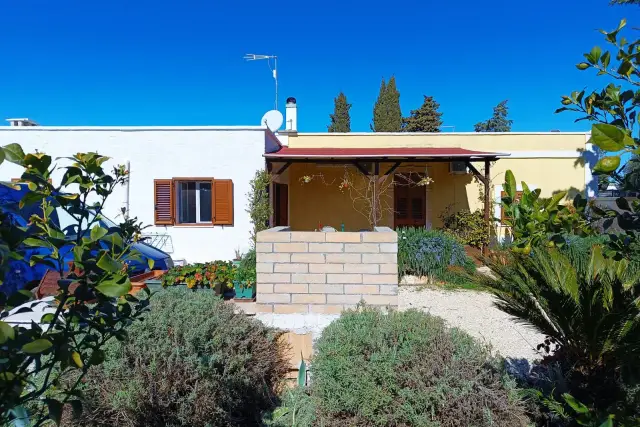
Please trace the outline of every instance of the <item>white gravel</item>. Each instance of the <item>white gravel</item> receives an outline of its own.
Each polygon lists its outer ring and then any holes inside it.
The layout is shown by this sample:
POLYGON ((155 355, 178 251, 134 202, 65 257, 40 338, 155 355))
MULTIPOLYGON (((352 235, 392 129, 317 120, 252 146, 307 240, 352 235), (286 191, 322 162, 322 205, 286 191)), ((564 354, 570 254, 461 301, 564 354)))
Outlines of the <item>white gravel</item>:
MULTIPOLYGON (((404 310, 412 308, 421 310, 442 318, 451 326, 458 327, 483 342, 490 344, 494 352, 508 359, 525 359, 530 362, 541 357, 535 349, 536 345, 544 341, 544 336, 526 326, 516 323, 512 317, 496 308, 493 304, 493 296, 484 292, 461 290, 450 291, 407 286, 399 288, 399 309, 404 310)), ((519 362, 515 361, 511 362, 526 364, 525 360, 519 362)))

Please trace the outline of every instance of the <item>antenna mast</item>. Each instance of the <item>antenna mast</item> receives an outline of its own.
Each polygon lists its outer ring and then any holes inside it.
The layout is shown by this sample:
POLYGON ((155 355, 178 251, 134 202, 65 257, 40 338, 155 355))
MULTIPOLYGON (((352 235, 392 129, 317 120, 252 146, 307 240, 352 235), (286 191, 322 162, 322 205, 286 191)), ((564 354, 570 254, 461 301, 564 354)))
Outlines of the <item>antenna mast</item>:
POLYGON ((279 109, 278 108, 278 88, 277 65, 277 56, 273 55, 247 54, 242 58, 248 61, 263 60, 267 60, 267 64, 272 73, 275 83, 275 110, 279 109), (271 66, 271 59, 273 59, 274 63, 273 69, 271 66))

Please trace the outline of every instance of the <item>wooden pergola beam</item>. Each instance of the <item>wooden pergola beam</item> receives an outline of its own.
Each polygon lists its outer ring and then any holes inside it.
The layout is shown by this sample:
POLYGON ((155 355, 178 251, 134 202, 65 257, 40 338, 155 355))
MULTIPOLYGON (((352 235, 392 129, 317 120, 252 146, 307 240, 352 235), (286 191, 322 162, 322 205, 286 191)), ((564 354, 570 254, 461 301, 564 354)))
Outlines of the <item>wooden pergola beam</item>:
POLYGON ((286 162, 275 174, 275 175, 279 175, 283 173, 291 166, 292 162, 288 161, 290 162, 286 162))
POLYGON ((355 161, 351 163, 363 174, 363 175, 368 176, 370 175, 369 171, 360 164, 359 162, 355 161))

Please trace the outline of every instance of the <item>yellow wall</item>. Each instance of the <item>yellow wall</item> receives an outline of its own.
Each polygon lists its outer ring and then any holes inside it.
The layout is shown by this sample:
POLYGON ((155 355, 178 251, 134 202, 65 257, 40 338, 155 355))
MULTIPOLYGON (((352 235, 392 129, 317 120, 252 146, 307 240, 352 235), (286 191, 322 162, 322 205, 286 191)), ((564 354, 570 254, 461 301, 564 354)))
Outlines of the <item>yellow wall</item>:
MULTIPOLYGON (((301 134, 289 137, 289 147, 387 147, 410 146, 459 147, 482 151, 509 152, 517 156, 518 151, 557 153, 568 153, 585 149, 586 134, 445 134, 371 134, 301 134)), ((288 170, 290 212, 289 216, 290 224, 294 230, 314 230, 319 223, 339 228, 343 222, 347 231, 354 231, 368 227, 368 221, 353 208, 353 201, 347 192, 340 192, 338 187, 345 172, 344 166, 326 166, 310 164, 294 164, 288 170), (313 178, 309 184, 301 184, 300 178, 306 174, 313 178)), ((502 185, 506 169, 512 169, 519 184, 523 180, 532 188, 540 188, 542 197, 549 197, 556 191, 573 189, 585 191, 585 168, 576 158, 548 158, 503 158, 491 164, 491 199, 495 202, 496 186, 502 185)), ((482 194, 483 186, 475 181, 472 175, 450 175, 448 163, 405 164, 398 172, 426 172, 435 182, 427 187, 427 223, 434 227, 441 226, 440 214, 449 206, 455 211, 465 209, 472 211, 483 207, 482 194)), ((393 190, 391 187, 387 193, 386 204, 391 207, 384 210, 384 217, 379 225, 393 226, 393 190)), ((348 166, 351 176, 361 176, 354 167, 348 166)), ((483 172, 484 162, 473 163, 479 171, 483 172)), ((391 164, 380 166, 380 173, 387 171, 391 164)), ((495 213, 492 205, 491 215, 495 213)))

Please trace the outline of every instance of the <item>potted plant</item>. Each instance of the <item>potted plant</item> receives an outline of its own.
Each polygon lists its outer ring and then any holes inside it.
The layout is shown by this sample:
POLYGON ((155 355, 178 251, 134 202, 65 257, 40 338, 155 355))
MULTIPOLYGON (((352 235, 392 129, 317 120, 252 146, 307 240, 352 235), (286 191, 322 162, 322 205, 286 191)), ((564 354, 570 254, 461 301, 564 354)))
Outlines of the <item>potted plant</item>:
POLYGON ((256 292, 256 254, 255 249, 252 249, 243 256, 239 266, 236 271, 235 278, 233 282, 235 291, 235 299, 241 300, 244 299, 254 299, 256 292))
POLYGON ((213 289, 217 295, 222 295, 226 289, 232 289, 235 272, 235 268, 230 261, 214 261, 214 262, 190 264, 183 266, 178 266, 171 269, 162 276, 162 286, 185 286, 190 289, 213 289))

